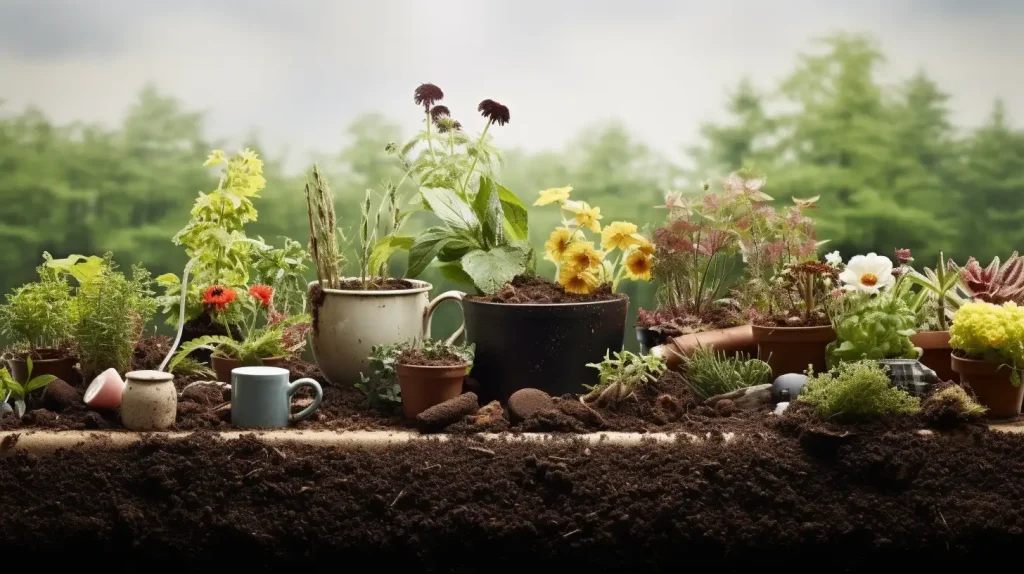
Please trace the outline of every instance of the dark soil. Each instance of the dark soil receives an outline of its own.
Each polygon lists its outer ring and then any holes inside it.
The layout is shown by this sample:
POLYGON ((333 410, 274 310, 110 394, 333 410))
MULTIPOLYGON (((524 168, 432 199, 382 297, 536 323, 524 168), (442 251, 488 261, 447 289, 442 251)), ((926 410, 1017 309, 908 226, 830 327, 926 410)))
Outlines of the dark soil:
POLYGON ((774 327, 804 327, 827 326, 832 325, 828 317, 821 313, 815 314, 806 320, 802 315, 794 313, 786 315, 779 314, 768 316, 759 316, 753 319, 752 323, 757 326, 774 327))
POLYGON ((513 304, 535 304, 580 303, 615 300, 625 298, 627 295, 613 293, 610 285, 603 285, 591 294, 582 295, 567 293, 561 285, 547 280, 538 276, 518 276, 495 294, 468 297, 469 299, 483 302, 513 304))
POLYGON ((447 353, 439 357, 428 357, 424 355, 422 349, 414 348, 405 350, 396 358, 396 362, 401 365, 416 366, 446 366, 455 367, 467 365, 466 361, 454 354, 447 353))
POLYGON ((705 331, 733 327, 745 324, 748 320, 737 309, 722 305, 717 305, 697 313, 683 307, 661 308, 651 311, 639 308, 635 328, 649 329, 669 337, 675 337, 705 331))
POLYGON ((232 567, 266 571, 345 564, 371 564, 380 571, 469 572, 578 571, 583 563, 587 572, 685 572, 700 564, 714 564, 714 571, 759 571, 772 556, 790 570, 862 571, 905 561, 924 571, 976 571, 999 559, 1017 559, 1024 520, 1024 485, 1018 479, 1024 436, 981 431, 962 439, 891 433, 840 445, 831 459, 807 457, 798 440, 754 437, 729 442, 709 441, 625 447, 563 443, 544 446, 463 440, 399 446, 377 451, 347 451, 326 447, 267 446, 251 435, 227 443, 200 436, 178 441, 152 440, 116 452, 74 448, 44 458, 21 454, 0 460, 0 550, 45 557, 48 567, 80 567, 82 558, 103 550, 105 566, 121 572, 129 567, 191 568, 229 560, 232 567))
POLYGON ((359 279, 353 279, 342 281, 339 288, 341 290, 372 291, 382 291, 405 290, 415 288, 414 284, 404 279, 390 278, 383 280, 378 278, 370 281, 365 288, 359 279))

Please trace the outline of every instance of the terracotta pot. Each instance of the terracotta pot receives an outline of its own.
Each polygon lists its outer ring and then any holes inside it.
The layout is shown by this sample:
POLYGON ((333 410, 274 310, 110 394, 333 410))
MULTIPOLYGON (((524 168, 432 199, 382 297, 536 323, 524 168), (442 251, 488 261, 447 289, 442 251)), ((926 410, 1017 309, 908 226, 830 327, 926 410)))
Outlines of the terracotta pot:
POLYGON ((406 418, 412 419, 425 410, 431 407, 457 397, 462 393, 463 381, 469 367, 469 363, 459 366, 439 366, 397 365, 396 369, 399 379, 403 413, 406 418))
POLYGON ((427 317, 443 301, 453 299, 461 302, 464 324, 447 340, 452 343, 465 332, 468 342, 476 345, 471 377, 479 383, 481 403, 497 400, 504 402, 515 392, 523 388, 538 388, 554 396, 585 392, 585 386, 599 383, 599 372, 586 364, 602 362, 607 352, 621 352, 627 317, 628 300, 624 298, 584 303, 534 304, 504 304, 465 299, 466 293, 451 291, 439 296, 429 305, 427 317))
POLYGON ((1011 382, 1011 368, 996 362, 965 359, 952 355, 951 360, 951 367, 953 371, 960 374, 962 382, 968 384, 973 390, 980 404, 988 408, 987 417, 991 419, 1001 419, 1015 417, 1021 413, 1022 398, 1024 400, 1024 384, 1014 386, 1011 382))
POLYGON ((835 330, 830 326, 802 327, 769 327, 753 325, 752 330, 753 338, 758 347, 758 358, 769 363, 775 377, 788 373, 804 373, 810 364, 815 373, 826 372, 826 346, 836 338, 835 330))
MULTIPOLYGON (((73 357, 61 357, 53 359, 33 359, 33 367, 30 375, 34 378, 40 375, 52 375, 70 384, 75 384, 75 374, 74 367, 78 360, 73 357)), ((11 375, 18 383, 25 383, 29 374, 26 360, 24 356, 8 360, 11 375)), ((40 351, 51 351, 45 348, 40 351)))
MULTIPOLYGON (((215 355, 211 357, 211 365, 217 376, 217 380, 228 384, 232 383, 231 374, 232 370, 239 367, 246 366, 241 360, 221 357, 215 355)), ((269 358, 265 358, 261 360, 261 365, 275 367, 283 367, 285 363, 285 357, 273 357, 269 358)))
POLYGON ((911 341, 914 346, 923 349, 923 354, 919 361, 929 368, 935 371, 940 381, 947 381, 960 382, 960 376, 952 370, 950 336, 948 331, 929 331, 927 332, 920 332, 911 337, 911 341))
POLYGON ((666 343, 655 348, 650 352, 665 359, 670 369, 674 368, 682 362, 682 356, 689 356, 700 347, 712 347, 727 354, 744 353, 752 357, 757 355, 758 347, 754 340, 752 328, 749 324, 735 327, 707 331, 670 338, 666 343))

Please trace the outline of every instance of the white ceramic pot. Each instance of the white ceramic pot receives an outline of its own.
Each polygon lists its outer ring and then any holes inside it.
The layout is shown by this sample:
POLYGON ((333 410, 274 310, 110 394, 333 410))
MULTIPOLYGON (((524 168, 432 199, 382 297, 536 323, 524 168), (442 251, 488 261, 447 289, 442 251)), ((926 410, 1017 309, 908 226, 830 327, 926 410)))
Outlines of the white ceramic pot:
POLYGON ((325 294, 322 306, 314 312, 314 325, 311 331, 312 350, 317 363, 325 377, 334 385, 353 385, 360 381, 360 373, 367 370, 372 346, 397 343, 414 339, 419 340, 430 333, 430 321, 427 310, 441 301, 441 296, 431 303, 429 296, 432 285, 426 281, 407 280, 415 286, 411 289, 386 291, 368 291, 324 289, 325 294))
POLYGON ((128 372, 125 377, 126 381, 121 400, 121 420, 127 429, 139 431, 152 431, 165 430, 173 425, 176 417, 177 401, 177 393, 173 383, 173 376, 169 373, 158 371, 145 370, 128 372))

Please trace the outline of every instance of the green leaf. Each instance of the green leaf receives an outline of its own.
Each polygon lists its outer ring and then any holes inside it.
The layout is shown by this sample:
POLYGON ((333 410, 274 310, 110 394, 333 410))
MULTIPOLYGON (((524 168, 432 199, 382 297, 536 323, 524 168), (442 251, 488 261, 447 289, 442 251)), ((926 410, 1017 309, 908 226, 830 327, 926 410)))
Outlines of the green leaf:
POLYGON ((372 273, 378 273, 394 254, 397 251, 411 249, 414 242, 414 238, 409 236, 397 236, 391 235, 383 238, 378 241, 373 249, 369 259, 369 268, 372 273))
POLYGON ((485 293, 492 293, 500 289, 515 277, 525 271, 527 260, 527 253, 521 249, 511 246, 502 246, 488 251, 480 250, 471 251, 462 260, 462 268, 472 280, 475 286, 485 293))
POLYGON ((30 380, 25 386, 24 391, 26 393, 30 393, 38 389, 43 388, 50 384, 53 381, 57 379, 57 377, 53 375, 41 375, 30 380))
POLYGON ((181 345, 178 352, 168 366, 168 371, 172 371, 181 361, 191 353, 200 349, 204 349, 216 352, 220 351, 223 354, 224 349, 230 349, 235 350, 240 348, 239 343, 230 337, 222 335, 204 336, 190 341, 181 345))
POLYGON ((467 231, 475 235, 480 228, 480 222, 468 204, 452 191, 444 188, 423 188, 421 192, 426 203, 433 212, 448 226, 453 229, 467 231))
POLYGON ((67 272, 75 278, 82 285, 89 283, 103 272, 104 262, 103 257, 93 256, 71 255, 63 259, 53 259, 49 260, 44 264, 48 267, 67 272))
POLYGON ((25 395, 25 390, 23 386, 15 380, 11 379, 6 382, 6 387, 10 390, 12 395, 17 399, 22 399, 25 395))
POLYGON ((523 241, 528 239, 528 214, 527 207, 518 196, 511 191, 500 184, 496 184, 499 192, 498 194, 502 207, 504 218, 504 234, 509 240, 516 241, 523 241))
POLYGON ((495 183, 489 177, 480 176, 479 191, 473 202, 473 211, 483 223, 483 235, 485 246, 498 246, 504 242, 504 220, 503 209, 495 183))
POLYGON ((447 244, 457 239, 456 235, 449 229, 441 227, 431 227, 415 238, 409 250, 407 277, 417 277, 425 270, 447 244))
POLYGON ((26 355, 26 361, 27 371, 26 380, 30 379, 33 369, 33 361, 30 355, 26 355))
POLYGON ((474 285, 473 279, 462 269, 462 260, 453 261, 439 264, 437 268, 445 278, 455 283, 470 286, 474 285))

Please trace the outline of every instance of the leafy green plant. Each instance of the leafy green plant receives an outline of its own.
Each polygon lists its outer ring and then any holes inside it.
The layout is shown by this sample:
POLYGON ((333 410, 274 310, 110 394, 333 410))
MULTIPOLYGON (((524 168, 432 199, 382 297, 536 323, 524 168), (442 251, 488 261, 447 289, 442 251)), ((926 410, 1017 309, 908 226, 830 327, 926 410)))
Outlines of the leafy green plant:
POLYGON ((240 340, 224 335, 203 336, 183 344, 168 367, 173 370, 191 353, 200 349, 211 350, 215 356, 240 360, 246 364, 260 364, 263 358, 290 356, 301 350, 306 344, 305 334, 309 326, 308 314, 285 315, 276 311, 273 305, 273 289, 264 285, 254 285, 247 290, 248 296, 235 305, 238 296, 232 288, 221 286, 210 286, 204 294, 204 299, 212 316, 221 321, 228 332, 232 332, 231 326, 236 324, 243 335, 240 340), (242 316, 237 323, 228 323, 228 317, 242 316))
POLYGON ((912 343, 910 337, 916 333, 917 316, 903 298, 895 291, 884 292, 874 296, 860 293, 849 293, 836 300, 831 316, 837 338, 827 346, 828 365, 867 359, 918 358, 921 353, 912 343))
POLYGON ((705 400, 711 397, 749 387, 771 382, 771 368, 767 363, 744 354, 729 354, 718 351, 711 347, 700 346, 691 355, 683 357, 683 363, 686 370, 685 380, 691 391, 698 397, 705 400))
POLYGON ((417 88, 414 100, 425 109, 423 130, 402 146, 388 145, 388 151, 400 159, 405 169, 404 179, 388 191, 397 190, 407 178, 413 182, 419 194, 419 202, 410 201, 407 211, 393 210, 399 223, 416 209, 431 212, 440 220, 441 225, 428 228, 411 241, 393 230, 378 241, 369 260, 371 270, 397 250, 409 249, 408 277, 417 277, 436 259, 444 276, 459 283, 470 284, 485 293, 497 291, 515 276, 534 271, 536 262, 533 250, 528 241, 527 207, 515 194, 495 181, 491 168, 499 163, 500 154, 491 146, 488 131, 493 124, 503 125, 509 121, 509 109, 491 100, 484 100, 477 108, 488 121, 478 139, 468 139, 446 106, 435 106, 443 97, 441 90, 429 83, 417 88))
POLYGON ((909 268, 906 277, 909 282, 921 288, 918 294, 911 299, 911 308, 916 311, 928 310, 932 312, 923 316, 919 313, 917 326, 922 330, 931 330, 944 331, 948 330, 951 317, 964 301, 957 289, 961 281, 960 274, 948 267, 944 255, 940 251, 937 265, 934 269, 924 268, 923 274, 909 268))
POLYGON ((200 361, 189 356, 181 358, 173 368, 169 369, 170 372, 182 377, 216 379, 216 372, 206 363, 200 361))
MULTIPOLYGON (((37 268, 40 279, 36 282, 30 283, 17 288, 10 294, 6 295, 6 304, 0 306, 0 333, 11 340, 18 350, 27 352, 29 356, 35 355, 37 350, 43 348, 58 348, 66 345, 72 337, 73 315, 73 295, 71 286, 63 275, 44 265, 37 268)), ((48 253, 44 253, 44 257, 48 262, 51 258, 48 253)))
POLYGON ((796 400, 814 406, 822 419, 840 422, 855 422, 868 420, 888 415, 909 415, 917 413, 920 408, 920 399, 892 386, 888 374, 888 367, 871 360, 841 363, 828 372, 815 375, 812 371, 808 382, 796 400))
POLYGON ((408 341, 395 344, 373 345, 369 359, 369 374, 360 373, 361 381, 355 384, 356 388, 363 392, 368 406, 374 408, 401 402, 401 395, 396 367, 413 354, 421 361, 452 359, 471 365, 474 359, 475 349, 474 345, 455 345, 431 339, 426 339, 421 341, 408 341))
POLYGON ((608 350, 602 363, 588 363, 587 366, 599 370, 600 376, 598 384, 584 386, 589 392, 581 398, 584 402, 597 402, 601 404, 617 404, 633 396, 637 389, 656 380, 667 367, 662 357, 651 355, 641 356, 624 350, 613 354, 608 350))
POLYGON ((305 274, 310 256, 305 247, 300 243, 287 237, 281 237, 284 246, 277 248, 264 243, 262 237, 257 237, 257 242, 252 252, 251 268, 253 280, 256 284, 266 285, 274 289, 275 309, 287 315, 305 312, 307 288, 305 274))
POLYGON ((23 404, 27 396, 31 393, 44 388, 54 381, 57 377, 53 375, 40 375, 36 377, 32 378, 33 363, 31 357, 27 357, 26 360, 28 373, 25 384, 20 384, 14 379, 6 368, 0 368, 0 402, 6 402, 12 398, 17 402, 21 402, 20 412, 24 410, 23 404))

